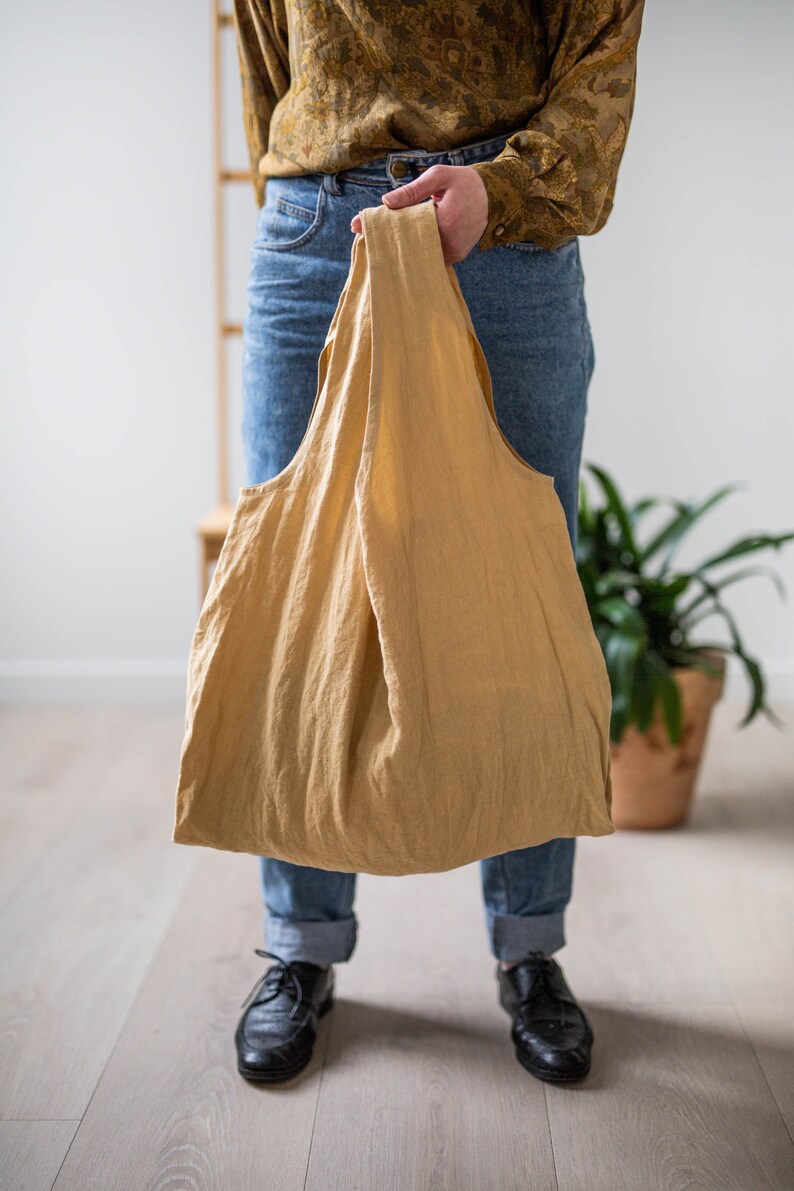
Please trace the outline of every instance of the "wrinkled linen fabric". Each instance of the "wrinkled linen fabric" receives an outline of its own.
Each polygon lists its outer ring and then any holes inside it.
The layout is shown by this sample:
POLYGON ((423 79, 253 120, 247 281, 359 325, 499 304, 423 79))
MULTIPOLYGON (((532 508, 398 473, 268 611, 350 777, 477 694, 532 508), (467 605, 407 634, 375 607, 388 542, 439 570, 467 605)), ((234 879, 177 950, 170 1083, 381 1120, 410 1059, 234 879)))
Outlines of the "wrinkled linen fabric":
POLYGON ((613 834, 609 738, 611 694, 605 662, 592 625, 554 479, 524 461, 498 429, 488 368, 452 265, 445 265, 433 201, 402 208, 366 207, 361 213, 363 231, 352 242, 350 270, 319 358, 316 397, 303 441, 285 469, 265 482, 242 489, 193 637, 189 661, 185 731, 180 759, 173 841, 265 856, 323 869, 390 875, 440 871, 558 837, 613 834))

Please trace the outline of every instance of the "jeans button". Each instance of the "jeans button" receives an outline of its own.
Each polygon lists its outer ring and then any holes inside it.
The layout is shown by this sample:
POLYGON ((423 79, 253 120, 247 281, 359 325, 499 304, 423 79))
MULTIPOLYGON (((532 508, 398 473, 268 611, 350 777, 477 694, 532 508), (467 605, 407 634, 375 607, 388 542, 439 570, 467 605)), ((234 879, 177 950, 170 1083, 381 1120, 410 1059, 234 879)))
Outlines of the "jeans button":
POLYGON ((393 177, 398 178, 404 177, 408 172, 408 166, 405 161, 398 159, 391 164, 390 171, 393 177))

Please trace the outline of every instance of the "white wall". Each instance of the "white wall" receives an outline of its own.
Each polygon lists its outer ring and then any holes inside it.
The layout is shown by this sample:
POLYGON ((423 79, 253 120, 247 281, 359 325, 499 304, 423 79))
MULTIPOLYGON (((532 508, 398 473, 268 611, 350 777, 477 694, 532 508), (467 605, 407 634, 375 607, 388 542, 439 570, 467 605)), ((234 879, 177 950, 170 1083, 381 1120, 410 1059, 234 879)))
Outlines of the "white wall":
MULTIPOLYGON (((209 3, 83 5, 74 0, 28 6, 4 0, 0 70, 2 147, 0 363, 4 409, 0 482, 3 487, 1 694, 5 700, 182 702, 187 651, 198 610, 198 552, 194 523, 215 504, 214 343, 209 3)), ((585 457, 608 467, 631 498, 649 492, 700 498, 731 479, 748 485, 711 516, 681 560, 689 562, 744 532, 793 528, 790 345, 792 321, 792 88, 789 56, 794 20, 787 4, 670 1, 648 6, 642 39, 635 115, 611 220, 598 236, 581 241, 597 361, 590 394, 585 457)), ((751 650, 763 659, 774 695, 794 691, 794 618, 767 580, 754 579, 727 594, 751 650)), ((241 317, 247 253, 255 216, 253 192, 244 187, 231 206, 230 316, 241 317)), ((245 165, 232 32, 228 33, 231 165, 245 165)), ((243 482, 239 445, 239 375, 232 371, 233 486, 243 482)), ((794 592, 794 550, 768 558, 794 592)), ((745 697, 742 678, 730 682, 729 695, 745 697)))
MULTIPOLYGON (((670 0, 647 4, 641 39, 635 111, 612 216, 600 234, 581 243, 597 360, 589 401, 585 457, 610 469, 631 497, 655 493, 700 500, 730 481, 745 484, 710 513, 680 556, 682 563, 696 563, 742 535, 794 530, 794 405, 790 361, 794 319, 794 240, 791 196, 794 191, 794 7, 782 0, 769 0, 750 6, 735 0, 689 4, 684 0, 670 0)), ((784 603, 768 578, 752 578, 727 589, 723 600, 733 610, 747 649, 762 660, 773 698, 794 697, 794 546, 742 560, 739 565, 768 565, 779 572, 790 593, 784 603)), ((746 701, 747 682, 732 671, 727 696, 746 701)), ((703 633, 728 640, 721 619, 702 622, 703 633)))

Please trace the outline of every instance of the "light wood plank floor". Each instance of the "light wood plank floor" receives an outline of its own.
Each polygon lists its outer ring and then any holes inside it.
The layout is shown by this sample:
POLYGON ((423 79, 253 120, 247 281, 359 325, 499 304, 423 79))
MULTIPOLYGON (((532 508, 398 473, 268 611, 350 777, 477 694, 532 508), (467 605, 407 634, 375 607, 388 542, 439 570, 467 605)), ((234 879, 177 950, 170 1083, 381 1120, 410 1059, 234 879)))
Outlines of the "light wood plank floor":
POLYGON ((251 1086, 236 1073, 233 1033, 242 1000, 266 965, 252 951, 264 943, 255 858, 173 845, 170 836, 183 717, 180 711, 43 709, 0 713, 3 789, 0 811, 0 1047, 0 1187, 5 1191, 354 1191, 756 1191, 794 1188, 794 865, 794 708, 777 708, 792 727, 783 734, 762 721, 739 733, 735 706, 716 709, 693 817, 685 829, 580 840, 565 946, 556 956, 595 1024, 593 1067, 588 1080, 566 1089, 538 1082, 516 1063, 509 1039, 509 1019, 496 1002, 495 962, 488 952, 477 865, 438 875, 358 878, 359 941, 350 964, 337 965, 338 1004, 322 1022, 313 1062, 299 1078, 274 1088, 251 1086))

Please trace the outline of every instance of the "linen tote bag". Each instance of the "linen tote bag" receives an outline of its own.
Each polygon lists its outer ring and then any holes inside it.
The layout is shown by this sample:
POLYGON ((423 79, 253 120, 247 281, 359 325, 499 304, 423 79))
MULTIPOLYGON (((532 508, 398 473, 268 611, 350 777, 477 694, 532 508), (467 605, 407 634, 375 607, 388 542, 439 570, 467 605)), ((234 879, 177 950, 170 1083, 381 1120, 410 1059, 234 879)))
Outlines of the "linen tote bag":
POLYGON ((282 472, 261 484, 242 488, 192 639, 173 842, 262 855, 323 869, 393 875, 445 870, 556 837, 613 834, 609 739, 611 692, 602 650, 595 636, 553 477, 534 469, 512 448, 497 425, 489 371, 453 267, 444 262, 434 203, 426 201, 404 208, 368 207, 361 211, 363 232, 352 241, 350 269, 318 361, 317 391, 300 448, 282 472))

